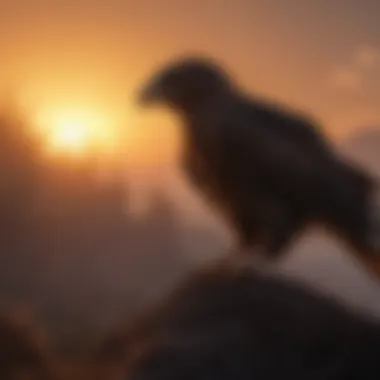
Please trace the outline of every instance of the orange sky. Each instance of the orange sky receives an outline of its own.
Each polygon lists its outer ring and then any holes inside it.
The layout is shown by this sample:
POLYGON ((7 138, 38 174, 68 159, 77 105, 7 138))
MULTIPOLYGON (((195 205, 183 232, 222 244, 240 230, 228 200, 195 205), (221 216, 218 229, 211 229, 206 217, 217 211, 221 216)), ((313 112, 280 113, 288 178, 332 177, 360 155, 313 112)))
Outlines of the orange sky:
POLYGON ((225 62, 241 82, 250 89, 311 111, 319 117, 332 136, 342 136, 363 125, 380 123, 380 28, 378 22, 380 7, 376 1, 328 0, 313 1, 285 0, 123 0, 2 0, 0 16, 0 44, 2 53, 0 79, 4 89, 18 91, 24 103, 38 114, 65 112, 75 106, 95 111, 109 121, 109 128, 120 128, 127 132, 124 137, 130 151, 144 149, 156 158, 165 156, 166 148, 170 149, 173 128, 165 129, 160 124, 143 134, 133 114, 131 99, 133 91, 156 64, 178 54, 188 51, 204 52, 225 62), (131 141, 141 141, 136 144, 132 148, 131 141))

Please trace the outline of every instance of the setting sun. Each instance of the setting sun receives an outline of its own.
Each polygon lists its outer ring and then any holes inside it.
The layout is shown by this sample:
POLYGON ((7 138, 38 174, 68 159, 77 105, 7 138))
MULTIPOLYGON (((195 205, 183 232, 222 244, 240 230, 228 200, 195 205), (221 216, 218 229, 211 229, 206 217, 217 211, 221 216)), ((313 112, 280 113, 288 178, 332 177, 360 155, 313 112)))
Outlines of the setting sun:
POLYGON ((95 109, 72 109, 63 107, 62 109, 51 109, 40 114, 37 121, 38 126, 41 130, 45 141, 47 150, 53 153, 78 154, 88 154, 94 151, 110 149, 110 145, 115 137, 112 132, 112 121, 95 109))
POLYGON ((86 125, 82 120, 70 119, 62 119, 57 123, 56 127, 52 129, 51 134, 49 141, 52 146, 52 148, 56 149, 73 150, 77 151, 82 150, 89 144, 91 138, 91 134, 86 125))

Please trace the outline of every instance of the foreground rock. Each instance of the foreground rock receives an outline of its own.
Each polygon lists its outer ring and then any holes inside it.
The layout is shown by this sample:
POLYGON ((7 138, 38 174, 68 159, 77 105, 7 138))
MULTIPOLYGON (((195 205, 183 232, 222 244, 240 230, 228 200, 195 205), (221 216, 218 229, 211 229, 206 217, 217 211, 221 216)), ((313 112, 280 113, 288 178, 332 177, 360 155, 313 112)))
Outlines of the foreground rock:
POLYGON ((103 344, 96 360, 99 366, 96 370, 99 379, 159 380, 170 379, 266 380, 282 378, 297 379, 380 379, 380 362, 378 358, 380 347, 380 324, 365 319, 348 310, 336 301, 307 290, 301 284, 267 273, 262 273, 246 266, 214 265, 194 274, 163 303, 123 331, 112 336, 103 344))

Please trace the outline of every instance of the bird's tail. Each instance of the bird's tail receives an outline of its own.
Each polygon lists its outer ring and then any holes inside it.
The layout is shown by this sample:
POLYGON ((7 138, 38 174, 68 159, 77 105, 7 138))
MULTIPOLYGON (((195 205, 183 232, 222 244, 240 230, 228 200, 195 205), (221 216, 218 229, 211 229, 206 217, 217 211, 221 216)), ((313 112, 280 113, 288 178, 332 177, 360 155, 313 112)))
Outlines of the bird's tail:
POLYGON ((380 260, 380 181, 377 181, 373 191, 370 203, 369 218, 369 227, 367 237, 368 241, 368 245, 377 258, 380 260))
POLYGON ((364 246, 358 247, 356 251, 357 258, 367 269, 370 274, 374 275, 378 282, 380 279, 380 182, 378 181, 373 188, 373 189, 368 206, 369 206, 369 216, 367 226, 366 239, 364 246))
MULTIPOLYGON (((365 204, 361 203, 360 208, 365 207, 359 213, 363 215, 352 224, 348 223, 349 227, 346 232, 338 231, 338 236, 340 235, 343 241, 349 244, 347 246, 349 252, 353 255, 358 264, 362 264, 369 274, 374 275, 376 279, 380 282, 380 180, 366 177, 369 179, 364 187, 364 192, 365 196, 363 196, 365 204)), ((355 202, 347 202, 348 208, 355 202)), ((352 213, 355 215, 355 211, 352 213)))

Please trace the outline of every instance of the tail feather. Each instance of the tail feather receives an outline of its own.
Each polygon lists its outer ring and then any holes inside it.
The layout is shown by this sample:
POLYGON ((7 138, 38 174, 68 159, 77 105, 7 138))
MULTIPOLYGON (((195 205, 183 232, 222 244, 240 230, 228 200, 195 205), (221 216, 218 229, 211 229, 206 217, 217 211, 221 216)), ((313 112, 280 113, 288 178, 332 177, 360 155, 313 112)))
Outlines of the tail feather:
POLYGON ((376 256, 380 256, 380 182, 376 187, 374 192, 372 201, 370 207, 371 207, 370 212, 370 218, 368 236, 368 244, 371 250, 376 256))
POLYGON ((361 262, 371 275, 372 274, 379 282, 380 278, 380 181, 375 186, 369 203, 367 231, 365 235, 365 240, 364 244, 356 245, 356 249, 353 250, 359 262, 361 262))

